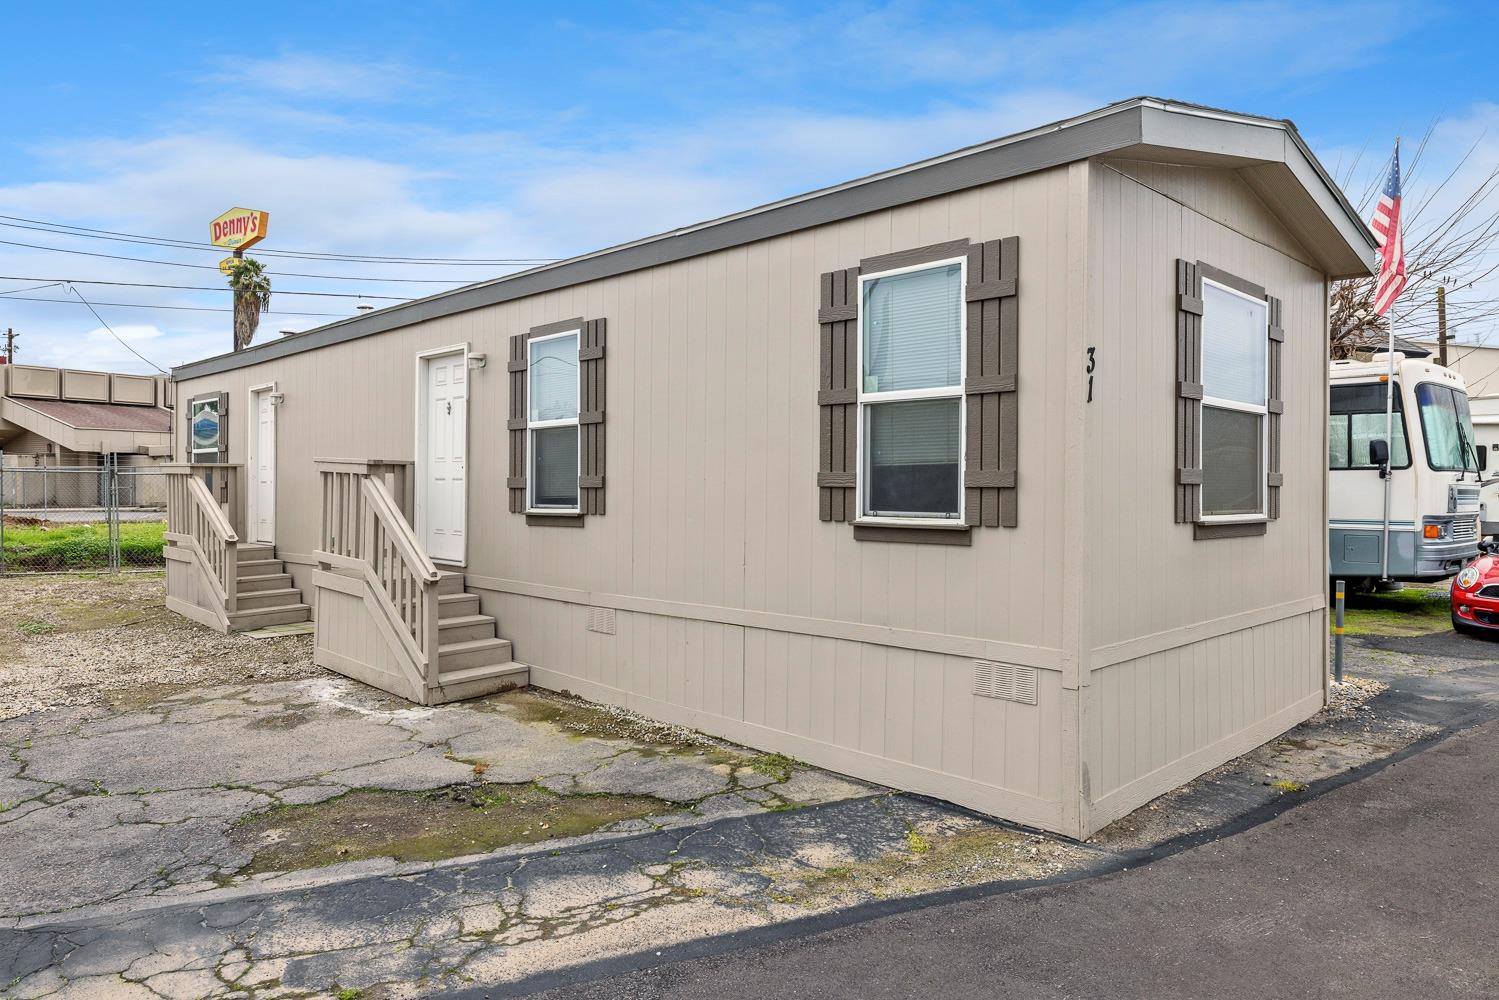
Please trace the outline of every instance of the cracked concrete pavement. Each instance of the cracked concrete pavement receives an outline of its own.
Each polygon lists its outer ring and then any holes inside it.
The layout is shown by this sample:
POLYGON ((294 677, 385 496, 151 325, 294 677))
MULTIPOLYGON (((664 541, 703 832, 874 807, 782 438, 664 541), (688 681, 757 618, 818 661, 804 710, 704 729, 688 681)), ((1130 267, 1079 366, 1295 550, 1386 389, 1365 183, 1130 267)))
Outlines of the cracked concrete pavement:
POLYGON ((0 997, 300 997, 376 987, 387 996, 423 995, 433 987, 518 980, 541 971, 677 941, 770 924, 889 892, 913 893, 978 879, 1028 878, 1069 869, 1089 859, 1088 852, 806 766, 591 707, 587 711, 658 741, 592 735, 567 724, 573 701, 523 692, 460 705, 417 709, 344 679, 321 678, 182 693, 145 709, 70 707, 0 723, 0 997), (559 796, 648 796, 663 803, 660 814, 608 823, 591 833, 477 855, 407 863, 377 857, 300 870, 245 873, 260 846, 236 833, 240 821, 330 802, 353 790, 419 791, 532 783, 559 796))
POLYGON ((1129 867, 1209 841, 1234 822, 1288 808, 1298 797, 1277 787, 1324 782, 1458 722, 1494 714, 1499 670, 1488 650, 1431 638, 1360 646, 1349 669, 1388 681, 1391 690, 1364 704, 1376 688, 1350 690, 1334 710, 1144 808, 1082 845, 1022 832, 956 810, 584 703, 524 692, 457 705, 420 709, 334 676, 194 690, 145 707, 76 705, 0 722, 0 997, 323 997, 354 989, 366 1000, 457 990, 496 996, 648 965, 686 949, 725 949, 760 935, 796 934, 806 919, 849 923, 876 911, 928 905, 946 893, 991 892, 1129 867), (280 820, 372 795, 409 798, 418 815, 431 796, 473 788, 527 787, 555 797, 644 796, 660 802, 660 811, 604 823, 590 832, 434 861, 402 861, 376 855, 319 867, 253 865, 289 835, 280 820))

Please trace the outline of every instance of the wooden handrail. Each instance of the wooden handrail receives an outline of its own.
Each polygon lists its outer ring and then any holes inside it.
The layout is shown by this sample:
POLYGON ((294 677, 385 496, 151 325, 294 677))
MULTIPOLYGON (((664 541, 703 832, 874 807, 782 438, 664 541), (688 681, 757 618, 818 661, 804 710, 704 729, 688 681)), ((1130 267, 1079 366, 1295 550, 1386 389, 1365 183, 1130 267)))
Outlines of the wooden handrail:
POLYGON ((396 489, 403 490, 409 479, 405 474, 408 463, 337 459, 317 460, 322 483, 321 544, 318 559, 328 565, 358 571, 365 579, 421 671, 428 687, 436 685, 439 641, 437 584, 442 576, 422 548, 384 477, 390 476, 396 489))
POLYGON ((168 529, 176 539, 184 542, 205 565, 216 596, 222 601, 226 613, 237 612, 238 536, 219 504, 189 466, 173 466, 168 473, 168 529))

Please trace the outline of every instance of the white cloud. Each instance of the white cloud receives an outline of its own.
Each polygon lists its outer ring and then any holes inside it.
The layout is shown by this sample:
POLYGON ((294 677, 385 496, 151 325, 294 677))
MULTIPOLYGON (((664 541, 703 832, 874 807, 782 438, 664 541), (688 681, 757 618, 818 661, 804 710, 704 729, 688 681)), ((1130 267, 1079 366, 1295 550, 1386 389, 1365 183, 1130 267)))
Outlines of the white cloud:
POLYGON ((231 90, 256 90, 298 99, 382 101, 409 94, 414 90, 423 90, 432 80, 432 75, 394 61, 345 58, 302 52, 285 52, 275 57, 234 61, 233 71, 207 74, 204 81, 224 85, 231 90))

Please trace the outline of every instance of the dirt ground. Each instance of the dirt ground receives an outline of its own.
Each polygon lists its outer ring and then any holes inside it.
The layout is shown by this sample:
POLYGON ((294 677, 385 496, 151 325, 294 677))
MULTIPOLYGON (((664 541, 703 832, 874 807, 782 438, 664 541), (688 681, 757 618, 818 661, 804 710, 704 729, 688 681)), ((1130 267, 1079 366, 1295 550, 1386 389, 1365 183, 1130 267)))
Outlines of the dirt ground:
POLYGON ((161 574, 125 574, 106 576, 0 576, 0 720, 56 707, 111 704, 127 707, 144 704, 191 687, 310 677, 322 672, 313 665, 311 636, 253 639, 237 635, 220 635, 165 609, 164 584, 161 574))

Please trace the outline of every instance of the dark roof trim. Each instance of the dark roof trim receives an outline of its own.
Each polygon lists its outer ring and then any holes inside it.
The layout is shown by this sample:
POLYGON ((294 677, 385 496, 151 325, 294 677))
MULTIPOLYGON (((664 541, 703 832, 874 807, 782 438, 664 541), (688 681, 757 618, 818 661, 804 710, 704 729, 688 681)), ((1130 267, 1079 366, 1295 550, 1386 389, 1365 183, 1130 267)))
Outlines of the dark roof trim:
MULTIPOLYGON (((1136 98, 1067 120, 707 222, 352 317, 237 352, 182 365, 173 370, 173 379, 180 381, 237 369, 450 315, 694 257, 1129 148, 1158 143, 1166 136, 1147 138, 1148 116, 1171 112, 1170 140, 1177 142, 1193 122, 1216 121, 1219 128, 1256 126, 1258 130, 1296 134, 1292 124, 1149 98, 1136 98)), ((1313 192, 1321 208, 1348 212, 1347 218, 1333 221, 1342 230, 1362 229, 1372 249, 1372 237, 1298 137, 1295 144, 1313 165, 1293 164, 1313 174, 1333 192, 1313 192)), ((1265 159, 1283 160, 1284 139, 1275 138, 1268 143, 1237 142, 1239 150, 1266 145, 1265 159)), ((1200 142, 1183 148, 1199 149, 1207 144, 1200 142)))

